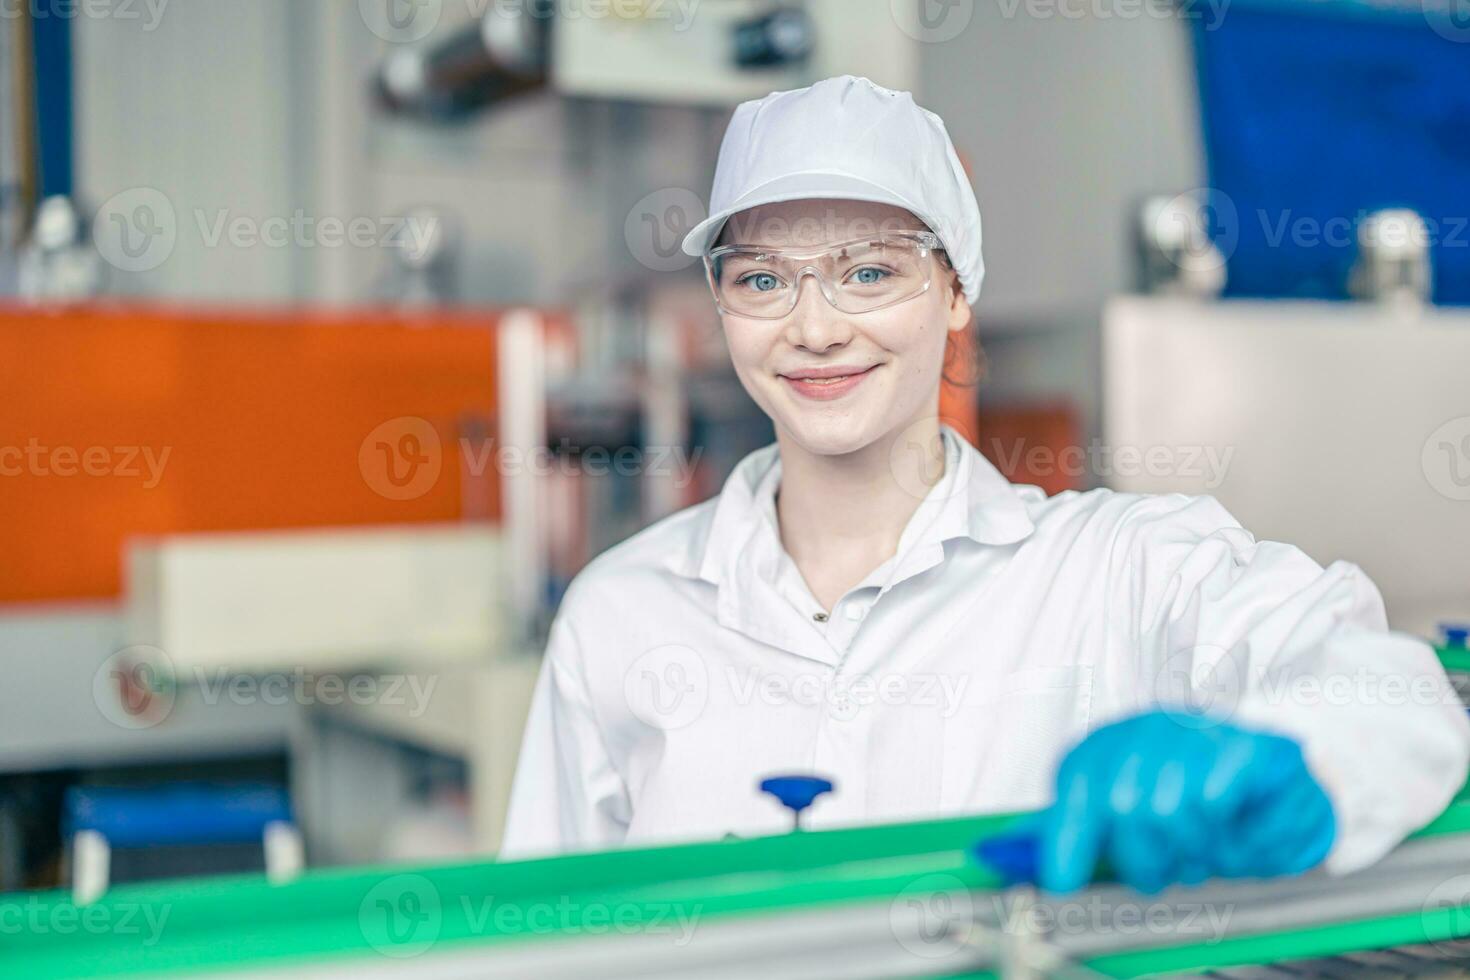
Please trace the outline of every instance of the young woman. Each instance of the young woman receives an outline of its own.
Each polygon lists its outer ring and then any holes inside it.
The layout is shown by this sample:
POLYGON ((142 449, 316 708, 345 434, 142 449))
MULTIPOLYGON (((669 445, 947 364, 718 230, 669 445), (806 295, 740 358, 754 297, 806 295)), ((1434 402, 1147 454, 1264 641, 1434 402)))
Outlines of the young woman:
POLYGON ((1034 487, 1012 485, 936 416, 950 339, 969 327, 982 276, 979 209, 941 120, 902 94, 847 75, 739 106, 721 148, 708 219, 690 232, 684 249, 704 256, 736 374, 775 427, 776 442, 742 460, 717 497, 660 522, 594 560, 572 583, 555 621, 525 735, 506 832, 505 857, 789 830, 790 815, 756 788, 762 777, 793 772, 823 775, 836 785, 810 809, 810 827, 1044 807, 1036 823, 1041 883, 1058 891, 1084 885, 1101 857, 1125 880, 1146 890, 1207 877, 1295 873, 1323 861, 1338 872, 1370 863, 1443 808, 1463 780, 1470 757, 1470 725, 1427 644, 1387 632, 1381 596, 1356 566, 1339 561, 1325 570, 1290 545, 1255 541, 1213 498, 1070 491, 1050 498, 1034 487))

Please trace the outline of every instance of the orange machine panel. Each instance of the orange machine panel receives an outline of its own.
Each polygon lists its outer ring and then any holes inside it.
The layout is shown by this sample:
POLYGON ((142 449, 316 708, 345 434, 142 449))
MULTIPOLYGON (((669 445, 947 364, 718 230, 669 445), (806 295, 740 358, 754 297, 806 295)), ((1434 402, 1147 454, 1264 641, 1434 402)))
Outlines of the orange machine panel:
POLYGON ((6 556, 0 564, 0 602, 117 596, 123 540, 131 534, 496 518, 499 489, 487 443, 494 427, 494 314, 439 314, 189 311, 126 307, 83 307, 52 311, 0 306, 0 509, 6 556))
POLYGON ((976 446, 1011 482, 1038 485, 1049 495, 1072 489, 1085 489, 1094 475, 1087 470, 1087 457, 1083 450, 1082 424, 1078 410, 1069 400, 1029 405, 1001 405, 982 408, 978 417, 979 436, 976 446))

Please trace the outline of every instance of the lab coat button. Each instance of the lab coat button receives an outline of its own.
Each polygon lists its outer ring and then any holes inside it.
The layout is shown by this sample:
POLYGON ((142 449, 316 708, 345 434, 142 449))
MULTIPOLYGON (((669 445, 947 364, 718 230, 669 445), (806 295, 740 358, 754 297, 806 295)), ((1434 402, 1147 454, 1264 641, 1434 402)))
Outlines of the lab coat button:
POLYGON ((815 613, 812 618, 819 623, 824 623, 828 621, 828 614, 824 612, 820 612, 815 613))
POLYGON ((829 700, 828 714, 835 720, 842 721, 851 721, 856 717, 859 711, 858 703, 848 694, 842 693, 836 695, 829 700))

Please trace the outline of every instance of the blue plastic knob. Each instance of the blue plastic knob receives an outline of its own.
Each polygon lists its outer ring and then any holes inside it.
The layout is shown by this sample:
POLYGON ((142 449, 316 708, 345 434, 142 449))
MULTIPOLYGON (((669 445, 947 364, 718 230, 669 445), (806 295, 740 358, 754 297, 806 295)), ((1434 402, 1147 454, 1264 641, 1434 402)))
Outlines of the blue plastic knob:
POLYGON ((1470 637, 1470 625, 1457 623, 1444 623, 1440 625, 1440 630, 1443 637, 1444 645, 1451 648, 1466 648, 1470 637))
POLYGON ((768 778, 760 781, 759 789, 776 797, 781 803, 793 812, 794 826, 799 828, 801 812, 812 804, 819 795, 833 791, 833 783, 829 780, 814 776, 790 775, 768 778))
POLYGON ((998 874, 1006 887, 1018 884, 1034 884, 1038 880, 1040 855, 1040 838, 1034 831, 1014 831, 993 836, 979 841, 970 848, 971 856, 998 874))

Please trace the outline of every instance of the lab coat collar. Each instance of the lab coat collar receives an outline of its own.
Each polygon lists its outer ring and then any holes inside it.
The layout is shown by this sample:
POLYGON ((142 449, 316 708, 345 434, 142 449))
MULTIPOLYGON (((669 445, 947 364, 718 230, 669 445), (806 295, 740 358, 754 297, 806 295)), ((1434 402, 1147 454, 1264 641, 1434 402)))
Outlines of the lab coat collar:
MULTIPOLYGON (((927 566, 936 563, 934 548, 951 539, 965 537, 981 545, 1001 546, 1017 543, 1030 535, 1035 528, 1016 489, 978 450, 948 426, 941 427, 946 453, 946 473, 930 490, 902 534, 897 556, 928 556, 927 566)), ((689 551, 680 558, 678 572, 719 585, 732 580, 742 565, 753 579, 772 580, 780 545, 774 504, 781 468, 778 447, 774 442, 745 456, 730 475, 702 532, 692 536, 689 551)), ((900 567, 897 578, 906 577, 920 569, 900 567)))

